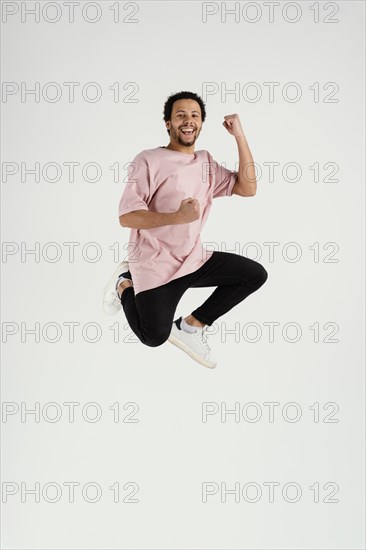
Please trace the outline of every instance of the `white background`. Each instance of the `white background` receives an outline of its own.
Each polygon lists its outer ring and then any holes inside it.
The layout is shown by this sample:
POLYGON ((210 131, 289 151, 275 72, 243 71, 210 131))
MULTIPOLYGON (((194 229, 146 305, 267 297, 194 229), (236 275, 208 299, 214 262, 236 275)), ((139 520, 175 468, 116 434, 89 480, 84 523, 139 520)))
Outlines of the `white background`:
MULTIPOLYGON (((92 24, 81 17, 81 1, 72 24, 64 2, 58 2, 60 20, 50 24, 57 11, 52 5, 36 24, 32 15, 21 21, 21 5, 34 10, 35 2, 9 2, 20 10, 2 23, 2 80, 31 88, 57 82, 63 96, 56 103, 17 93, 3 97, 2 162, 18 165, 19 171, 2 182, 2 239, 7 253, 2 258, 3 406, 15 414, 2 417, 2 488, 16 488, 2 505, 2 546, 8 549, 364 549, 364 228, 364 29, 365 9, 363 1, 341 2, 296 2, 292 8, 280 1, 271 23, 266 3, 256 2, 258 21, 253 7, 245 14, 243 1, 238 16, 222 15, 236 3, 209 3, 216 12, 204 24, 202 2, 120 2, 120 22, 113 22, 112 2, 99 2, 100 20, 92 24), (233 197, 215 201, 201 239, 221 250, 234 251, 261 261, 270 275, 264 286, 217 322, 209 341, 219 359, 216 370, 205 369, 169 343, 159 348, 147 348, 132 336, 123 313, 111 319, 102 312, 102 292, 115 267, 125 256, 130 231, 119 227, 117 209, 127 172, 126 165, 138 152, 169 143, 163 119, 163 105, 169 95, 182 90, 196 91, 206 102, 207 117, 195 149, 207 149, 217 161, 233 169, 238 161, 236 142, 222 125, 224 115, 238 113, 259 171, 256 197, 233 197), (22 182, 20 164, 32 169, 37 161, 41 167, 52 161, 63 167, 60 181, 52 182, 28 174, 22 182), (34 496, 21 497, 21 482, 30 490, 38 482, 41 488, 52 481, 63 489, 58 502, 51 503, 52 490, 36 504, 34 496), (223 504, 221 482, 229 489, 252 482, 263 490, 256 503, 229 493, 223 504), (138 483, 137 503, 114 503, 110 485, 138 483), (46 408, 37 423, 30 414, 21 422, 21 402, 29 409, 54 402, 63 413, 58 422, 49 421, 56 411, 46 408), (118 401, 122 420, 132 409, 122 409, 129 401, 138 404, 137 423, 114 422, 110 407, 118 401), (203 402, 217 403, 217 409, 240 407, 240 418, 215 414, 202 421, 203 402), (79 91, 89 82, 98 82, 103 94, 99 102, 87 102, 79 91), (92 481, 102 488, 101 500, 92 504, 82 497, 81 488, 92 481), (81 167, 91 161, 103 168, 99 181, 89 182, 82 178, 81 167), (81 407, 96 401, 103 415, 98 423, 83 419, 81 407), (284 484, 292 482, 302 489, 298 502, 289 502, 281 495, 284 484), (82 337, 82 329, 90 323, 100 327, 101 338, 93 344, 82 337), (294 401, 302 413, 297 422, 286 421, 281 412, 294 401), (255 423, 245 418, 245 405, 254 401, 262 415, 255 423), (211 482, 219 491, 202 501, 202 483, 211 482), (287 163, 297 163, 302 171, 297 181, 288 181, 296 172, 284 168, 287 163), (72 104, 64 82, 79 82, 72 104), (77 402, 74 423, 70 422, 65 402, 77 402), (65 162, 78 162, 73 183, 69 179, 65 162), (80 483, 70 504, 65 482, 80 483), (283 333, 286 323, 296 323, 302 332, 295 343, 293 327, 283 333), (269 501, 268 482, 279 482, 273 503, 269 501), (120 84, 120 101, 114 103, 110 85, 120 84), (74 262, 69 261, 67 242, 77 243, 74 262), (276 402, 274 422, 269 422, 267 402, 276 402), (23 330, 40 326, 40 342, 23 330), (121 176, 115 183, 110 166, 119 162, 121 176), (78 323, 71 344, 66 323, 78 323), (278 163, 272 181, 266 163, 278 163), (337 484, 336 502, 324 502, 337 484), (333 182, 325 180, 334 170, 325 163, 338 165, 333 182), (135 23, 124 22, 136 4, 135 23), (268 323, 279 323, 270 342, 268 323), (119 323, 119 342, 114 342, 113 323, 119 323), (245 89, 249 82, 256 83, 257 101, 251 101, 255 88, 245 89), (21 251, 39 246, 39 257, 21 251), (314 422, 314 402, 319 404, 319 422, 314 422), (287 243, 297 243, 298 261, 290 261, 296 250, 287 243), (121 245, 118 258, 112 252, 113 242, 121 245), (285 88, 291 81, 301 93, 293 102, 295 87, 285 88), (319 163, 319 181, 314 180, 314 163, 319 163), (339 422, 324 422, 336 406, 334 417, 339 422), (310 487, 319 484, 319 503, 310 487), (277 83, 270 101, 268 83, 277 83), (268 243, 278 243, 272 259, 268 243), (101 251, 99 261, 92 261, 96 250, 101 251), (236 88, 240 97, 224 92, 236 88), (57 249, 60 260, 51 262, 57 249)), ((212 289, 190 289, 183 298, 176 313, 187 315, 207 297, 212 289)), ((90 6, 87 17, 94 18, 97 11, 90 6)), ((93 339, 96 333, 90 328, 86 338, 93 339)), ((122 500, 130 490, 121 488, 122 500)))

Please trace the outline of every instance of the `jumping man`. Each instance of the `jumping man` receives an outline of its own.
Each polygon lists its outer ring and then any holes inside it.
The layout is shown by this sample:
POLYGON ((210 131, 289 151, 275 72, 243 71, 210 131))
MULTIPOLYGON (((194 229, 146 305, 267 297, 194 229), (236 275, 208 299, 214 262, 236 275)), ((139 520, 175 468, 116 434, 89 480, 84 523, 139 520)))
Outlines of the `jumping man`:
POLYGON ((119 219, 121 226, 131 228, 129 261, 119 264, 105 290, 103 306, 106 313, 113 314, 123 309, 130 327, 142 343, 148 346, 159 346, 168 340, 204 366, 214 368, 217 362, 206 340, 205 329, 263 285, 268 275, 264 267, 256 261, 233 253, 204 250, 200 237, 201 231, 206 221, 214 198, 235 195, 248 198, 256 194, 257 186, 253 159, 237 113, 225 116, 223 126, 236 140, 239 157, 239 171, 231 171, 219 165, 206 150, 195 151, 195 144, 206 116, 205 104, 199 96, 193 92, 183 91, 169 97, 164 106, 164 121, 170 140, 168 145, 142 151, 135 157, 128 170, 128 181, 119 203, 119 219), (174 319, 177 306, 186 289, 195 287, 217 287, 206 301, 187 316, 174 319))

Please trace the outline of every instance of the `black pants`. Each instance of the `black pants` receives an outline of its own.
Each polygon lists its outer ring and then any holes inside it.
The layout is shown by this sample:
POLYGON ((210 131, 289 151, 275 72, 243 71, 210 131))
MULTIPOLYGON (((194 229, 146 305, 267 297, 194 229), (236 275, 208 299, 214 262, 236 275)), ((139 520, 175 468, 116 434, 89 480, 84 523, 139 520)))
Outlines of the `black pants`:
POLYGON ((251 259, 233 253, 214 251, 212 255, 198 270, 158 287, 140 292, 135 295, 133 287, 128 287, 123 290, 121 301, 128 322, 132 330, 144 345, 155 347, 162 344, 169 338, 176 308, 183 294, 188 288, 217 286, 214 291, 203 304, 191 313, 195 318, 205 324, 212 325, 215 320, 227 312, 263 285, 268 276, 267 272, 261 264, 251 259))

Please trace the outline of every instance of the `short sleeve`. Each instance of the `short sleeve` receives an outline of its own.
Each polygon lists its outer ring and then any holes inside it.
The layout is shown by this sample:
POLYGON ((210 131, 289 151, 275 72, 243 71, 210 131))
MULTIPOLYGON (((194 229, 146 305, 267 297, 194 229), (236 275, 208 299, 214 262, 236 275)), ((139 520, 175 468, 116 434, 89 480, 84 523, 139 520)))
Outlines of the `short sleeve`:
POLYGON ((128 167, 128 173, 126 186, 122 194, 119 204, 118 215, 120 216, 129 212, 137 210, 148 210, 148 200, 150 191, 149 170, 146 160, 137 155, 128 167))
POLYGON ((237 179, 238 173, 237 171, 230 170, 225 167, 220 165, 214 160, 210 154, 209 155, 210 173, 212 174, 213 182, 213 198, 215 198, 227 196, 231 196, 234 185, 237 179))

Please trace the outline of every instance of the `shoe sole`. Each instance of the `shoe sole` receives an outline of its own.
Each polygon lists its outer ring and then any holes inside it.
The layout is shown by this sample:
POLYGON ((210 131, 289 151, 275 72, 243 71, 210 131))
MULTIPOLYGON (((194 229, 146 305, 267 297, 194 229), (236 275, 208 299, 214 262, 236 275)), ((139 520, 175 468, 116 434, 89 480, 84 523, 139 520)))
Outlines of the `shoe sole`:
MULTIPOLYGON (((111 311, 105 309, 106 304, 105 300, 105 296, 110 293, 112 289, 114 290, 117 279, 121 272, 121 264, 119 264, 116 268, 114 272, 112 277, 110 279, 104 290, 103 297, 103 309, 106 314, 112 315, 118 312, 119 310, 120 309, 111 311)), ((127 271, 128 269, 128 262, 124 262, 122 263, 127 265, 127 271)), ((122 309, 122 304, 121 307, 122 309)))
POLYGON ((203 359, 198 355, 191 350, 191 349, 175 336, 174 335, 170 335, 168 339, 169 342, 186 352, 190 357, 199 363, 206 367, 211 369, 215 368, 217 364, 213 364, 208 362, 203 359))

